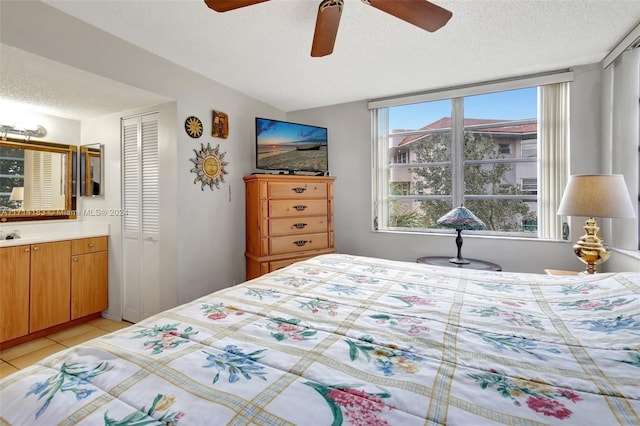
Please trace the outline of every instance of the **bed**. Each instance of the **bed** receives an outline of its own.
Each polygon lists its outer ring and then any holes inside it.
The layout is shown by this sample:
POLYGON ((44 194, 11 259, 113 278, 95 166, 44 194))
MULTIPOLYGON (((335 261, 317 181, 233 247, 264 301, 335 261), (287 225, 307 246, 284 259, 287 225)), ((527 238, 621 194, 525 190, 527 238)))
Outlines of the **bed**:
POLYGON ((0 423, 15 425, 90 424, 109 425, 154 425, 158 424, 205 425, 404 425, 562 424, 591 425, 640 424, 640 272, 567 277, 460 269, 330 253, 310 259, 158 314, 132 326, 58 353, 0 381, 0 423))

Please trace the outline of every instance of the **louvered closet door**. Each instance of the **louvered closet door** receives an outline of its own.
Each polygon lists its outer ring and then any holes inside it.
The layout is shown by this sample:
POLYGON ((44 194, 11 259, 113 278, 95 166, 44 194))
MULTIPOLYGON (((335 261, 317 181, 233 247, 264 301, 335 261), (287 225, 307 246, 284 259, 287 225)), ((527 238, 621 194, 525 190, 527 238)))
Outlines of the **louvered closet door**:
POLYGON ((136 322, 160 311, 159 294, 160 231, 159 214, 160 205, 159 190, 158 113, 153 113, 122 119, 122 174, 122 187, 123 207, 127 212, 123 221, 123 237, 124 303, 125 307, 123 317, 126 321, 136 322))

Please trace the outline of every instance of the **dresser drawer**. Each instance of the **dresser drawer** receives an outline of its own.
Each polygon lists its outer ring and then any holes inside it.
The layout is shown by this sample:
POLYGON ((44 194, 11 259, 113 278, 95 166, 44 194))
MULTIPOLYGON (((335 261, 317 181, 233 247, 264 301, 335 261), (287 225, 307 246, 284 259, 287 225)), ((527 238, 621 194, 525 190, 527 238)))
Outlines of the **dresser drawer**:
POLYGON ((319 233, 328 231, 328 221, 326 216, 314 216, 316 217, 293 218, 271 219, 269 222, 269 236, 278 236, 298 234, 319 233))
POLYGON ((268 271, 272 272, 276 270, 281 269, 294 263, 304 260, 309 259, 316 256, 315 254, 310 256, 305 256, 283 260, 269 262, 268 271))
POLYGON ((319 233, 317 234, 307 234, 269 238, 270 251, 269 255, 300 252, 325 248, 329 246, 328 233, 319 233))
POLYGON ((86 253, 91 253, 99 251, 104 251, 108 250, 108 237, 104 236, 105 237, 98 237, 78 239, 71 241, 71 254, 74 255, 86 253))
POLYGON ((269 182, 268 187, 268 197, 272 199, 295 198, 322 198, 326 199, 327 195, 327 184, 323 182, 269 182))
POLYGON ((277 200, 269 201, 269 218, 286 217, 317 216, 326 216, 328 212, 328 204, 326 200, 277 200))

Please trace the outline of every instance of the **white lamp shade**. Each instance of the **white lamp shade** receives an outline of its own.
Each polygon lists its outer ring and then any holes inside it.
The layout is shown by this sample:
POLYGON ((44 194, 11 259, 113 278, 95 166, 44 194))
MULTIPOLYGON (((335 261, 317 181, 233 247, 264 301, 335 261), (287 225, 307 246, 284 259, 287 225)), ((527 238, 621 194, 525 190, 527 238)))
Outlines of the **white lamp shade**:
POLYGON ((13 187, 12 190, 9 200, 10 201, 23 201, 24 197, 24 187, 13 187))
POLYGON ((557 214, 567 216, 599 217, 606 218, 632 218, 636 216, 623 176, 619 174, 611 175, 578 175, 570 176, 563 195, 557 214))

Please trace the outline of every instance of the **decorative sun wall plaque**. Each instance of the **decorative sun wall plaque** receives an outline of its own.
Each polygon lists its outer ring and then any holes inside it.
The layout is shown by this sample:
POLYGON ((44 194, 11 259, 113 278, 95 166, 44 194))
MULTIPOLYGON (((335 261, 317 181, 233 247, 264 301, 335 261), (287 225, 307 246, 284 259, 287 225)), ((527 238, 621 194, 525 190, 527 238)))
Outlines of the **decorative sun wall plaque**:
POLYGON ((188 135, 193 138, 198 138, 202 135, 203 131, 203 125, 200 119, 194 116, 189 116, 185 121, 185 129, 188 135))
POLYGON ((201 190, 204 191, 204 186, 209 186, 212 191, 215 187, 219 190, 219 184, 224 182, 224 175, 229 173, 224 169, 229 163, 223 161, 225 153, 221 153, 218 145, 213 150, 208 142, 206 148, 201 144, 201 151, 193 150, 197 157, 194 159, 189 159, 196 165, 190 170, 197 175, 194 181, 195 185, 199 180, 201 183, 201 190))
POLYGON ((226 113, 214 110, 212 120, 212 137, 228 138, 228 116, 226 113))

